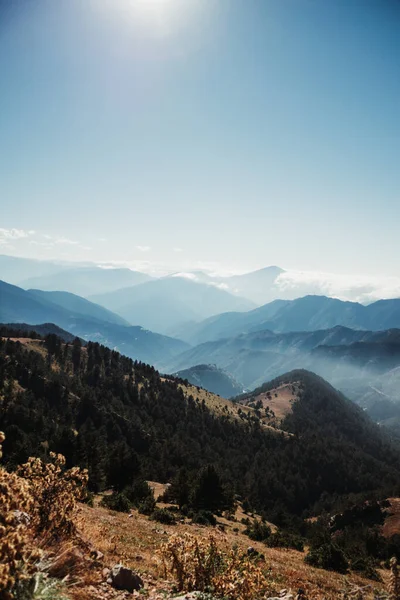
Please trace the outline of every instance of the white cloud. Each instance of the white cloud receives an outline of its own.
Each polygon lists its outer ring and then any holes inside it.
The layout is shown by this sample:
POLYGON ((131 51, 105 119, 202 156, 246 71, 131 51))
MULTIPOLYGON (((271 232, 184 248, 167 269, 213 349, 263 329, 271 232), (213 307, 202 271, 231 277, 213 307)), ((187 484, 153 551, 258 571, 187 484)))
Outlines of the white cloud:
POLYGON ((179 253, 183 252, 183 249, 179 247, 174 247, 173 250, 175 253, 179 253))
POLYGON ((69 239, 64 237, 62 237, 55 239, 55 241, 56 244, 65 245, 79 245, 79 242, 74 240, 69 239))
POLYGON ((52 242, 42 242, 35 240, 31 240, 30 239, 29 244, 43 247, 50 248, 54 247, 54 243, 52 242))
POLYGON ((319 294, 346 300, 364 303, 372 302, 378 299, 400 297, 400 277, 379 277, 360 275, 347 275, 322 272, 304 271, 286 271, 278 276, 275 281, 275 285, 280 293, 277 297, 293 298, 302 296, 308 294, 319 294))
POLYGON ((172 273, 172 277, 182 278, 194 281, 198 281, 198 277, 193 273, 182 272, 172 273))
POLYGON ((35 234, 35 230, 25 230, 13 228, 10 229, 0 228, 0 244, 9 244, 10 240, 16 240, 23 239, 35 234))
POLYGON ((151 250, 151 247, 149 246, 137 245, 136 248, 138 250, 141 252, 147 252, 151 250))

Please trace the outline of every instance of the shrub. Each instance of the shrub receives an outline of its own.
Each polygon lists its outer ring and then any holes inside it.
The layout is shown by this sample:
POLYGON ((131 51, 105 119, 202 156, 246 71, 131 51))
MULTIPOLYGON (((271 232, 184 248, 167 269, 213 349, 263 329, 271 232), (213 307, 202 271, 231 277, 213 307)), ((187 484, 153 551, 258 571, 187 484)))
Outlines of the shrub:
POLYGON ((104 507, 115 511, 122 512, 129 512, 132 506, 132 505, 128 498, 123 493, 117 492, 112 493, 114 494, 109 495, 105 495, 102 499, 100 505, 104 507))
POLYGON ((244 532, 249 538, 255 541, 264 541, 271 536, 271 530, 269 526, 263 521, 255 519, 253 522, 248 522, 246 528, 244 532))
POLYGON ((381 578, 376 569, 374 562, 371 558, 365 557, 359 557, 354 560, 350 560, 350 566, 351 570, 358 572, 364 576, 370 579, 377 581, 381 581, 381 578))
POLYGON ((164 508, 160 509, 156 508, 152 514, 151 519, 159 522, 166 525, 172 525, 176 524, 176 522, 175 515, 170 511, 164 508))
POLYGON ((344 554, 341 549, 331 542, 327 542, 318 547, 312 547, 304 559, 306 563, 312 566, 324 569, 336 571, 340 573, 346 573, 348 569, 348 562, 344 554))
POLYGON ((142 503, 149 498, 152 498, 154 502, 154 494, 152 489, 146 480, 138 479, 130 486, 124 489, 124 493, 131 503, 137 507, 142 503))
POLYGON ((154 497, 155 496, 148 496, 138 505, 138 509, 140 513, 148 516, 152 514, 156 507, 156 503, 154 497))
POLYGON ((38 458, 29 458, 27 463, 18 468, 18 475, 27 481, 32 496, 35 500, 33 511, 34 525, 38 534, 45 533, 48 539, 66 537, 70 537, 76 533, 74 518, 76 507, 76 501, 84 499, 86 495, 86 489, 88 481, 88 472, 77 467, 66 470, 65 465, 66 460, 63 455, 50 452, 51 463, 44 463, 38 458))
POLYGON ((215 517, 212 512, 205 510, 201 510, 201 511, 194 513, 192 517, 192 523, 195 524, 209 526, 215 526, 217 522, 215 517))
POLYGON ((265 544, 269 547, 289 548, 297 550, 303 552, 304 548, 304 544, 303 539, 299 536, 288 532, 282 531, 277 531, 276 533, 272 534, 265 540, 265 544))
POLYGON ((215 538, 211 536, 206 540, 199 539, 186 533, 182 538, 177 535, 171 536, 168 542, 162 546, 161 550, 166 576, 170 573, 176 578, 179 591, 189 591, 212 592, 213 596, 230 600, 255 600, 263 596, 270 591, 268 582, 260 568, 246 555, 233 550, 227 553, 218 548, 215 538))
MULTIPOLYGON (((12 598, 14 593, 17 589, 21 590, 26 587, 30 587, 32 578, 36 570, 35 563, 40 556, 34 549, 29 536, 28 527, 29 521, 18 517, 31 512, 34 503, 29 488, 28 483, 14 474, 10 474, 0 467, 0 534, 1 538, 0 551, 0 588, 2 596, 7 600, 12 598)), ((0 458, 1 456, 1 445, 5 438, 4 434, 0 431, 0 458)))

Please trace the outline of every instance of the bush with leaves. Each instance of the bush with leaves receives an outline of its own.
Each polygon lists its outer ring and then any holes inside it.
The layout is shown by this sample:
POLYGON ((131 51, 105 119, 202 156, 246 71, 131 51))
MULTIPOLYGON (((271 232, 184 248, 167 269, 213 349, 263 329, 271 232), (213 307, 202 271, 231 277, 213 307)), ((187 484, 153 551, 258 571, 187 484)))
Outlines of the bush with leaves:
POLYGON ((193 524, 209 526, 215 526, 217 522, 215 517, 211 511, 203 510, 198 511, 192 514, 192 522, 193 524))
MULTIPOLYGON (((7 600, 13 598, 16 591, 22 591, 26 588, 31 589, 33 575, 37 570, 36 563, 40 555, 33 545, 28 527, 30 519, 29 515, 33 508, 34 502, 27 482, 16 475, 8 473, 4 468, 0 467, 0 598, 7 600)), ((2 444, 5 439, 4 433, 0 432, 0 458, 2 454, 2 444)))
POLYGON ((142 479, 138 479, 131 486, 124 488, 124 494, 134 506, 139 507, 141 503, 145 502, 146 500, 151 499, 154 501, 154 493, 148 482, 142 479))
POLYGON ((282 548, 287 548, 294 549, 298 551, 303 552, 304 548, 304 540, 300 536, 286 531, 279 530, 271 535, 265 540, 265 544, 269 547, 282 548))
POLYGON ((342 550, 332 542, 327 542, 318 547, 311 547, 304 560, 309 565, 327 570, 332 570, 341 573, 346 573, 348 570, 349 564, 342 550))
POLYGON ((265 542, 271 535, 271 529, 266 522, 262 520, 254 519, 251 523, 248 519, 246 528, 244 532, 251 540, 265 542))
POLYGON ((100 505, 111 510, 122 512, 129 512, 132 506, 132 504, 126 496, 122 493, 118 492, 111 493, 113 494, 103 496, 102 501, 101 499, 100 505))
POLYGON ((230 600, 256 600, 271 591, 269 583, 260 567, 247 555, 235 551, 225 552, 219 548, 215 539, 212 535, 206 540, 187 534, 183 536, 174 535, 160 548, 164 564, 165 574, 171 573, 176 579, 179 591, 191 591, 210 592, 213 596, 230 600))
POLYGON ((76 533, 74 518, 77 501, 85 498, 88 480, 88 472, 77 467, 66 470, 65 465, 66 461, 63 455, 50 452, 51 463, 44 463, 40 458, 29 458, 28 462, 21 466, 17 471, 18 475, 27 482, 30 492, 35 501, 33 509, 34 526, 38 534, 46 534, 47 539, 59 539, 63 537, 70 537, 76 533))
POLYGON ((174 514, 170 511, 164 508, 157 508, 152 512, 151 517, 151 519, 159 522, 166 525, 175 525, 176 523, 176 519, 174 514))
POLYGON ((139 503, 138 508, 138 510, 140 513, 148 516, 153 514, 153 513, 156 509, 156 502, 153 495, 151 496, 147 496, 143 501, 139 503))

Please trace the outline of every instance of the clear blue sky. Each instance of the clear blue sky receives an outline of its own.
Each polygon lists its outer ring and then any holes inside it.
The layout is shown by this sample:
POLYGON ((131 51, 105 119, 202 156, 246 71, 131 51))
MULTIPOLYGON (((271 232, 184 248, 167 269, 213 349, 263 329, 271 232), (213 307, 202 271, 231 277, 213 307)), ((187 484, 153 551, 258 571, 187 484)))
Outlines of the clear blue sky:
POLYGON ((0 251, 21 255, 92 260, 144 260, 178 265, 220 265, 228 268, 251 269, 274 263, 286 268, 348 273, 397 275, 400 269, 400 2, 391 0, 0 0, 0 194, 3 243, 0 251))

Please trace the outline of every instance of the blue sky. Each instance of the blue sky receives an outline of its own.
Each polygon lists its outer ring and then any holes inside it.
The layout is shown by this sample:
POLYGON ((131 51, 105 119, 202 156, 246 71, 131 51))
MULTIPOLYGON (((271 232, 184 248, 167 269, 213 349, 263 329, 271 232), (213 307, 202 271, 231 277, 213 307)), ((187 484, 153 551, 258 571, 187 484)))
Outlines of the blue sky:
POLYGON ((16 255, 77 260, 119 261, 138 266, 202 267, 238 271, 276 264, 288 269, 374 276, 396 276, 400 271, 399 225, 400 219, 400 3, 395 0, 61 0, 0 0, 0 251, 16 255))

